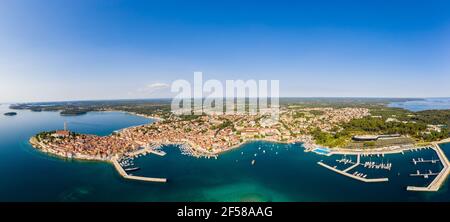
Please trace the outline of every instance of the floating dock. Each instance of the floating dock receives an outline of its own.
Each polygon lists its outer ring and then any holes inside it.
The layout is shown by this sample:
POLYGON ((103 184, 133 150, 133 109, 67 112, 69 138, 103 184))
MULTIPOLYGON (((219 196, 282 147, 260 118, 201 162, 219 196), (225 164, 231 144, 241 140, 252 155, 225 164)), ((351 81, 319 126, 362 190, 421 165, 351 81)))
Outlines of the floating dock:
POLYGON ((414 164, 415 165, 417 165, 417 163, 430 163, 434 164, 440 161, 438 160, 433 159, 429 160, 425 160, 422 158, 418 158, 417 160, 413 158, 412 161, 414 164))
POLYGON ((435 173, 430 170, 426 173, 421 173, 418 169, 417 172, 413 174, 410 174, 410 176, 415 176, 427 178, 430 176, 436 176, 440 173, 435 173))

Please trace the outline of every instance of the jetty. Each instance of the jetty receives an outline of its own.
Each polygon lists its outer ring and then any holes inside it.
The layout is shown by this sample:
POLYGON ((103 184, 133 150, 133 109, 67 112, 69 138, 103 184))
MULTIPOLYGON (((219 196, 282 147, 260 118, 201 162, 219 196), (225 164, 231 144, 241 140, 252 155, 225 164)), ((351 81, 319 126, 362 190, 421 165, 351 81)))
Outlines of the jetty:
POLYGON ((347 172, 352 169, 356 167, 360 164, 360 155, 357 155, 357 159, 356 163, 355 163, 351 166, 347 168, 344 170, 343 171, 343 172, 347 172))
POLYGON ((167 179, 165 178, 158 178, 146 177, 129 175, 122 167, 119 163, 117 157, 113 157, 112 159, 111 157, 111 161, 119 174, 119 175, 126 179, 143 181, 150 182, 156 182, 163 183, 167 182, 167 179))
POLYGON ((432 144, 431 148, 435 150, 439 158, 439 159, 443 166, 443 169, 438 173, 434 179, 429 185, 425 187, 409 186, 407 188, 408 191, 438 191, 446 179, 448 175, 450 172, 450 165, 449 161, 444 153, 439 146, 440 143, 445 143, 450 142, 450 139, 446 139, 438 143, 432 143, 432 144))
POLYGON ((366 178, 367 175, 361 174, 363 173, 358 173, 356 172, 352 174, 351 174, 347 172, 360 165, 360 155, 357 155, 357 160, 355 164, 343 170, 340 170, 335 167, 332 167, 320 161, 316 163, 328 169, 345 176, 364 182, 387 182, 388 180, 388 178, 366 178))

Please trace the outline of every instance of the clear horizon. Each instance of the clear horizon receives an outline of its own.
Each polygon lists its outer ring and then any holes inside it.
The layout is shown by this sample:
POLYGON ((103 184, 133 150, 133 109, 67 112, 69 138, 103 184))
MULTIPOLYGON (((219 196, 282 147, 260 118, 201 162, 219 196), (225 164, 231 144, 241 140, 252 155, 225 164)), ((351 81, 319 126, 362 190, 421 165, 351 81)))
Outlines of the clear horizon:
POLYGON ((450 3, 443 1, 393 1, 389 4, 352 1, 283 2, 233 1, 222 2, 194 1, 188 3, 181 1, 101 1, 97 0, 61 1, 6 0, 0 2, 0 103, 96 100, 151 99, 170 97, 169 85, 178 78, 192 81, 195 70, 203 72, 205 80, 249 79, 280 80, 280 97, 412 98, 423 98, 450 97, 450 12, 450 3))
MULTIPOLYGON (((173 99, 167 97, 165 98, 141 98, 119 99, 97 99, 75 100, 57 100, 51 101, 53 100, 43 101, 31 101, 27 102, 25 101, 21 102, 17 101, 5 101, 7 102, 0 101, 0 104, 14 104, 41 103, 54 103, 75 102, 79 102, 112 101, 118 101, 151 100, 169 100, 173 99)), ((294 97, 279 97, 279 99, 412 99, 409 101, 412 101, 416 99, 418 100, 425 99, 450 99, 450 97, 298 97, 292 96, 294 97)))

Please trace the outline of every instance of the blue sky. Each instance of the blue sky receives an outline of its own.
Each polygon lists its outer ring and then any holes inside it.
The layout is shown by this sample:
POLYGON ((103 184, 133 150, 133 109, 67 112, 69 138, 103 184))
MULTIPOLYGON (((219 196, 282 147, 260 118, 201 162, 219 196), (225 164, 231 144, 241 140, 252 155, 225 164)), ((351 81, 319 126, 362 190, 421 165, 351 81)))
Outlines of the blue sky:
POLYGON ((42 0, 1 0, 0 5, 0 102, 145 98, 166 97, 170 95, 166 86, 176 79, 192 80, 194 71, 204 72, 204 79, 255 79, 280 80, 281 96, 318 97, 340 96, 363 97, 450 97, 450 3, 443 1, 329 1, 186 1, 42 0))

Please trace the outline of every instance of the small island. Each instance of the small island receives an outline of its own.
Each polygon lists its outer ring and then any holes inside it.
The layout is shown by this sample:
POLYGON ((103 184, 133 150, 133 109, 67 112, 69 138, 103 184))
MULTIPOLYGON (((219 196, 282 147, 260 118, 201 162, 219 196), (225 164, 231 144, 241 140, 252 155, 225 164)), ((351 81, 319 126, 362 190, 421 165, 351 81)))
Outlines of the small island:
POLYGON ((83 110, 64 110, 60 112, 60 115, 63 116, 74 116, 83 115, 87 113, 87 111, 83 110))
POLYGON ((14 116, 18 114, 15 112, 8 112, 3 114, 6 116, 14 116))

